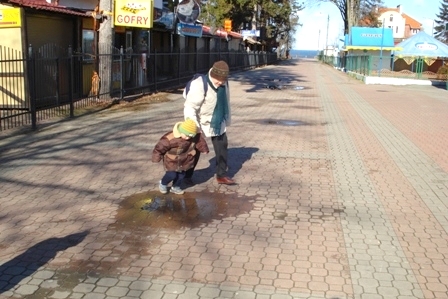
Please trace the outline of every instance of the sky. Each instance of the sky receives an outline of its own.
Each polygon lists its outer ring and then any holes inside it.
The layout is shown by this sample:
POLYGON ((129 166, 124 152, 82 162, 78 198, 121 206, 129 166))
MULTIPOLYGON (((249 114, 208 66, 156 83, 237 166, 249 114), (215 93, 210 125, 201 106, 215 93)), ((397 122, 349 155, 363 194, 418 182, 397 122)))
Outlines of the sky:
MULTIPOLYGON (((304 2, 306 7, 299 15, 299 22, 304 25, 297 28, 295 36, 295 43, 292 49, 305 50, 320 50, 324 49, 326 44, 331 45, 337 44, 339 39, 343 39, 343 22, 339 11, 334 4, 329 3, 315 4, 307 4, 314 1, 309 0, 304 2)), ((426 33, 432 35, 433 20, 438 18, 435 16, 440 12, 441 0, 382 0, 386 7, 391 8, 395 8, 400 4, 402 8, 402 12, 408 15, 423 24, 426 33)))

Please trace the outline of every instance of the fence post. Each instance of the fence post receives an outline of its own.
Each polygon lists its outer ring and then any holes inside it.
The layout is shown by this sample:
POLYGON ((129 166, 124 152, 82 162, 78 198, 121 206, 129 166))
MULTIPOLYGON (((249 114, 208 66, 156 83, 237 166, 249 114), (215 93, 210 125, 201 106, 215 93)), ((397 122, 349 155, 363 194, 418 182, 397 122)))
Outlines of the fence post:
POLYGON ((416 74, 418 79, 421 79, 423 70, 423 66, 424 62, 422 57, 417 57, 419 58, 415 61, 417 62, 416 69, 416 74))
POLYGON ((54 78, 56 82, 56 91, 57 89, 56 97, 56 101, 58 108, 61 104, 60 97, 61 92, 60 89, 61 89, 59 79, 59 73, 60 63, 60 59, 58 56, 56 59, 56 74, 54 77, 54 78))
POLYGON ((70 118, 74 118, 74 110, 73 91, 74 82, 73 77, 74 79, 73 71, 74 69, 73 52, 71 44, 68 49, 69 59, 69 83, 70 81, 69 88, 69 100, 70 114, 70 118))
POLYGON ((120 79, 120 100, 122 100, 124 96, 123 93, 124 83, 124 79, 126 71, 124 68, 124 53, 123 46, 121 46, 120 49, 120 68, 121 72, 120 79))
POLYGON ((31 43, 28 48, 28 73, 29 91, 29 95, 31 118, 32 130, 36 130, 37 128, 37 122, 36 99, 35 94, 36 96, 35 83, 35 60, 33 54, 33 49, 31 43))
POLYGON ((218 55, 219 53, 218 57, 218 60, 221 60, 221 38, 219 35, 219 50, 218 55))
POLYGON ((157 59, 158 55, 157 54, 157 50, 154 50, 154 88, 156 93, 158 91, 157 86, 157 59))
POLYGON ((180 45, 177 52, 178 57, 177 60, 177 74, 178 82, 178 86, 180 86, 180 82, 181 80, 180 75, 181 59, 181 50, 180 45))
POLYGON ((198 73, 199 71, 198 72, 199 68, 199 60, 198 62, 199 58, 198 60, 199 54, 198 56, 198 51, 195 51, 195 72, 193 73, 198 73))

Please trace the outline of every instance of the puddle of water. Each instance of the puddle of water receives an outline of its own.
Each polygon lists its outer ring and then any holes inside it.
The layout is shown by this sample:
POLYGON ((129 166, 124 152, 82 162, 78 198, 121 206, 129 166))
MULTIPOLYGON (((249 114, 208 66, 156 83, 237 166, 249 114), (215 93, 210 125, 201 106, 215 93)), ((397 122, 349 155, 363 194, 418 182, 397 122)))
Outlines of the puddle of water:
POLYGON ((273 213, 274 219, 279 220, 285 220, 285 219, 288 215, 287 213, 283 212, 275 212, 273 213))
POLYGON ((275 124, 287 126, 296 126, 305 125, 309 125, 308 123, 300 121, 286 120, 267 120, 266 123, 271 124, 275 124))
POLYGON ((122 201, 117 212, 115 226, 123 228, 141 227, 144 226, 152 228, 168 228, 176 229, 184 227, 196 227, 202 224, 232 216, 247 213, 252 209, 255 198, 242 197, 235 194, 227 194, 216 192, 187 192, 183 195, 165 194, 153 191, 143 193, 132 195, 122 201))
POLYGON ((266 88, 273 90, 277 89, 281 89, 281 87, 277 85, 274 85, 266 84, 265 87, 266 88))
POLYGON ((28 295, 27 298, 34 299, 42 299, 57 296, 56 292, 71 292, 73 288, 83 281, 88 280, 92 281, 104 277, 119 275, 123 273, 128 276, 132 274, 128 266, 139 257, 150 254, 150 248, 161 244, 155 232, 161 230, 168 231, 186 227, 193 228, 205 225, 213 221, 248 213, 252 210, 256 197, 241 197, 235 193, 230 194, 218 192, 190 192, 186 191, 185 195, 161 194, 157 191, 151 191, 132 195, 126 198, 120 203, 115 217, 116 221, 108 226, 107 231, 94 232, 90 233, 96 245, 101 244, 101 249, 97 250, 98 254, 91 255, 90 249, 73 257, 69 263, 60 268, 53 270, 55 274, 37 289, 32 295, 28 295))
POLYGON ((264 78, 261 80, 275 82, 279 82, 283 80, 281 79, 276 79, 268 78, 264 78))
POLYGON ((300 109, 314 109, 312 110, 316 109, 320 109, 320 107, 312 106, 296 105, 295 108, 300 109))
POLYGON ((304 90, 309 88, 302 86, 292 86, 292 87, 288 84, 264 84, 264 87, 273 90, 282 90, 286 89, 299 90, 304 90))
POLYGON ((55 271, 55 275, 50 279, 46 279, 33 294, 27 295, 26 298, 31 299, 35 299, 58 298, 55 292, 66 293, 71 293, 76 286, 83 280, 88 276, 85 274, 77 273, 73 271, 65 270, 59 270, 55 271))

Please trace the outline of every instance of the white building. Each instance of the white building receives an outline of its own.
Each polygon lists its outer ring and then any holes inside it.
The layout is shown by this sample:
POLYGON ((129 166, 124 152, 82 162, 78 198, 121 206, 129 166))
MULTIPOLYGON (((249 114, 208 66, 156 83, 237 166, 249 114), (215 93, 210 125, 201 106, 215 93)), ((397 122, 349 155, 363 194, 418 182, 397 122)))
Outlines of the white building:
POLYGON ((399 5, 395 8, 380 8, 379 11, 380 14, 378 18, 379 22, 384 22, 384 28, 391 28, 393 32, 393 37, 396 44, 418 33, 423 29, 422 24, 413 18, 403 12, 403 8, 402 5, 399 5))

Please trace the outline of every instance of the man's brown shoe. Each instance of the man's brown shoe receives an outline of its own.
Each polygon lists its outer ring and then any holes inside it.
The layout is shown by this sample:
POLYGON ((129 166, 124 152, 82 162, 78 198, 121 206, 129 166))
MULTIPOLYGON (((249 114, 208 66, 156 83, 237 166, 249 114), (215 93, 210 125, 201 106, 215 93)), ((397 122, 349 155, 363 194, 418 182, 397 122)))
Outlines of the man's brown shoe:
POLYGON ((234 180, 228 177, 217 177, 217 180, 218 184, 232 185, 236 184, 234 180))

